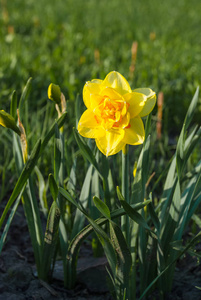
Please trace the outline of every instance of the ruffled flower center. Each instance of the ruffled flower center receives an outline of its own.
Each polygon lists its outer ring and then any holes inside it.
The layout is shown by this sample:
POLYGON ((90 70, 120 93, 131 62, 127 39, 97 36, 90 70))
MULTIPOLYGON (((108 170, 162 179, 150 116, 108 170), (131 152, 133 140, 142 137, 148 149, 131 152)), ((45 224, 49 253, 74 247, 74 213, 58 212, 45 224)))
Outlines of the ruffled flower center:
POLYGON ((122 100, 117 100, 111 99, 107 96, 105 94, 97 107, 93 110, 97 123, 107 130, 112 128, 119 127, 124 128, 129 127, 130 117, 130 115, 127 110, 128 110, 129 105, 126 101, 122 100))

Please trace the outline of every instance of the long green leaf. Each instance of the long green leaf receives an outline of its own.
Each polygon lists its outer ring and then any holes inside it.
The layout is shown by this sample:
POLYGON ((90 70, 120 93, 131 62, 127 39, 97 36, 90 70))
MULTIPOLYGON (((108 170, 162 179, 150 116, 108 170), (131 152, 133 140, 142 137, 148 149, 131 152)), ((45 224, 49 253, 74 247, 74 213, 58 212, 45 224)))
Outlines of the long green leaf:
MULTIPOLYGON (((148 225, 145 220, 142 216, 142 215, 137 212, 125 201, 121 201, 121 203, 128 216, 135 222, 137 223, 144 228, 150 231, 151 231, 150 227, 148 225)), ((150 200, 148 203, 149 203, 152 201, 150 200)))
POLYGON ((54 177, 57 183, 59 183, 59 172, 61 165, 62 148, 62 144, 60 134, 59 129, 57 124, 55 124, 55 130, 54 147, 54 177))
POLYGON ((181 193, 179 181, 178 181, 175 189, 174 192, 172 200, 172 204, 170 208, 169 212, 167 212, 167 218, 166 218, 162 228, 161 231, 161 237, 160 235, 162 245, 164 252, 165 257, 168 256, 169 251, 170 247, 170 243, 174 234, 179 218, 180 205, 181 193))
POLYGON ((109 264, 113 274, 115 274, 116 264, 116 257, 114 249, 110 240, 108 236, 105 232, 93 219, 86 215, 86 217, 89 222, 93 228, 97 235, 101 243, 104 250, 109 264))
POLYGON ((201 233, 198 233, 188 244, 172 262, 168 264, 168 266, 161 272, 159 274, 149 285, 140 297, 139 300, 143 299, 144 297, 150 289, 164 273, 174 264, 175 264, 175 263, 181 256, 187 252, 189 248, 190 248, 194 245, 201 240, 201 233))
POLYGON ((44 151, 45 148, 49 141, 55 133, 55 127, 58 126, 58 128, 61 128, 64 124, 67 118, 67 113, 63 113, 61 117, 57 120, 54 123, 47 134, 46 135, 44 139, 42 140, 40 154, 44 151))
POLYGON ((64 189, 61 187, 59 187, 59 191, 64 197, 65 198, 71 203, 77 207, 77 208, 81 210, 80 206, 73 197, 74 196, 69 195, 71 194, 69 193, 64 189))
POLYGON ((19 103, 19 109, 20 115, 22 114, 22 110, 23 106, 25 103, 25 102, 27 99, 31 90, 31 88, 32 78, 29 78, 23 90, 19 103))
POLYGON ((21 199, 22 194, 24 190, 23 188, 17 199, 15 202, 15 203, 10 213, 7 221, 2 234, 0 241, 0 254, 1 252, 3 247, 6 239, 7 235, 9 229, 14 216, 16 212, 21 199))
POLYGON ((38 182, 39 193, 39 197, 41 208, 45 217, 46 215, 47 217, 48 207, 46 193, 46 186, 45 181, 42 174, 37 166, 35 166, 35 169, 34 169, 37 176, 38 182))
POLYGON ((186 227, 191 205, 192 202, 195 196, 196 190, 199 187, 200 190, 201 176, 201 174, 197 176, 195 176, 192 178, 184 192, 184 196, 181 200, 181 206, 180 219, 175 235, 178 238, 176 239, 181 239, 185 228, 186 227))
MULTIPOLYGON (((185 141, 185 163, 186 163, 188 159, 192 153, 195 147, 200 140, 201 136, 201 127, 199 127, 199 128, 192 137, 191 139, 185 141)), ((183 165, 185 166, 185 164, 183 165)))
POLYGON ((15 120, 17 119, 17 98, 16 91, 13 91, 11 98, 10 113, 15 120))
POLYGON ((198 87, 195 93, 187 112, 183 125, 180 136, 179 137, 177 145, 176 153, 177 169, 178 175, 180 178, 183 167, 184 155, 185 138, 187 131, 188 128, 191 122, 196 109, 199 97, 199 87, 198 87))
MULTIPOLYGON (((71 203, 77 207, 77 208, 81 210, 82 208, 76 201, 66 190, 61 187, 59 187, 59 193, 61 193, 64 197, 65 198, 71 203)), ((114 219, 119 217, 124 214, 126 214, 125 210, 122 208, 115 210, 111 212, 111 219, 114 219)), ((141 203, 136 203, 131 205, 132 208, 137 211, 143 208, 150 203, 150 200, 147 200, 141 203)), ((104 225, 107 220, 104 218, 100 218, 101 220, 104 219, 104 223, 103 223, 104 225)))
POLYGON ((160 222, 156 213, 154 209, 154 206, 152 202, 150 202, 148 206, 147 205, 150 216, 155 228, 156 228, 157 232, 158 233, 159 233, 160 227, 160 222))
POLYGON ((42 226, 40 217, 40 213, 37 200, 35 194, 35 192, 31 176, 28 178, 27 183, 22 199, 23 206, 26 217, 33 249, 34 249, 34 255, 38 273, 39 278, 40 277, 40 273, 42 261, 42 257, 41 256, 42 252, 43 238, 42 226))
POLYGON ((76 129, 74 127, 74 135, 77 143, 83 155, 94 167, 98 172, 101 179, 103 178, 96 160, 94 155, 90 148, 87 145, 78 133, 76 129))
POLYGON ((42 252, 42 263, 43 261, 41 268, 41 279, 46 280, 50 280, 51 278, 50 269, 51 271, 51 266, 55 252, 55 250, 57 243, 58 239, 60 215, 60 211, 55 201, 53 201, 52 205, 49 212, 48 217, 45 235, 44 242, 44 244, 42 252))
MULTIPOLYGON (((83 208, 87 208, 89 201, 90 195, 91 179, 92 175, 93 167, 94 166, 90 165, 87 171, 82 187, 80 194, 79 201, 81 204, 83 208)), ((73 228, 72 227, 71 239, 75 237, 82 229, 84 225, 85 219, 85 215, 78 209, 77 209, 75 214, 73 228)))
POLYGON ((123 298, 124 292, 126 296, 127 294, 128 296, 129 288, 129 283, 131 268, 132 263, 131 254, 123 234, 120 228, 117 224, 112 221, 109 221, 110 227, 110 235, 112 243, 113 246, 116 253, 117 259, 117 263, 116 267, 115 274, 113 274, 115 282, 114 284, 116 292, 116 296, 117 300, 121 300, 123 298))
POLYGON ((78 124, 78 123, 80 119, 81 114, 80 112, 80 108, 81 108, 80 104, 82 100, 82 97, 78 94, 77 94, 75 102, 75 111, 76 125, 76 129, 78 124))
POLYGON ((110 219, 111 219, 110 212, 110 211, 108 207, 103 201, 98 198, 99 197, 94 196, 93 199, 94 203, 97 208, 105 218, 110 219))
POLYGON ((15 160, 17 175, 19 177, 23 169, 24 165, 23 157, 20 143, 20 139, 18 139, 18 137, 13 131, 13 153, 15 160))
POLYGON ((58 187, 53 175, 51 174, 50 173, 48 178, 50 190, 53 200, 56 202, 58 195, 58 187))
POLYGON ((171 163, 166 179, 163 191, 162 199, 160 200, 162 208, 161 209, 159 214, 159 218, 161 226, 162 226, 167 215, 167 212, 169 209, 172 199, 177 182, 177 178, 175 178, 176 164, 176 157, 175 155, 171 163))
POLYGON ((39 157, 40 149, 41 145, 41 141, 39 140, 36 144, 20 176, 10 197, 4 210, 0 220, 0 229, 6 216, 9 209, 17 197, 20 193, 27 181, 36 164, 39 157))
POLYGON ((192 100, 187 112, 184 123, 185 128, 186 130, 189 126, 192 120, 196 110, 199 98, 199 88, 198 86, 192 100))

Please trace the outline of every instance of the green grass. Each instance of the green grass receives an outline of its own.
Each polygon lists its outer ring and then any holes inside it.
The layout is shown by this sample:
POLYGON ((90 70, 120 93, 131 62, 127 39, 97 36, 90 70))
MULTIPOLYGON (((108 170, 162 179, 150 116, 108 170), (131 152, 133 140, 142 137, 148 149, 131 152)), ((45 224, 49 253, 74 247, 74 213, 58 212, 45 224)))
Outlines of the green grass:
MULTIPOLYGON (((86 1, 82 0, 52 1, 43 0, 39 1, 11 1, 1 0, 0 39, 0 75, 1 79, 0 94, 2 103, 6 103, 9 95, 13 89, 20 90, 30 75, 34 80, 34 102, 46 97, 44 90, 51 81, 59 84, 66 93, 68 98, 72 99, 77 92, 81 92, 84 82, 94 77, 104 77, 110 70, 117 70, 127 77, 129 73, 129 69, 131 58, 131 44, 135 40, 139 43, 136 70, 132 86, 150 86, 157 91, 164 91, 168 107, 178 102, 186 104, 183 114, 184 115, 189 102, 188 94, 192 95, 200 81, 200 61, 201 57, 200 48, 201 39, 200 34, 200 29, 201 22, 199 14, 201 7, 200 1, 176 1, 169 0, 165 3, 158 0, 140 2, 128 0, 123 3, 119 0, 103 1, 94 0, 86 1), (96 63, 94 59, 94 49, 100 50, 100 64, 96 63), (8 32, 8 26, 13 26, 14 34, 8 32), (155 40, 150 40, 150 33, 155 33, 155 40), (4 15, 7 10, 7 19, 4 15)), ((180 122, 175 115, 175 122, 180 122)))

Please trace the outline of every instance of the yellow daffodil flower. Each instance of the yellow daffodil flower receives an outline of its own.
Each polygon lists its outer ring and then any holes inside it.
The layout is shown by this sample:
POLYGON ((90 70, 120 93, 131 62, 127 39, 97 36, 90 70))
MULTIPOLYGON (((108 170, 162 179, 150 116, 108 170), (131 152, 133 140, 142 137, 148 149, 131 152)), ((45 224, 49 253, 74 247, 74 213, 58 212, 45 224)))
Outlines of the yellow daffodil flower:
POLYGON ((149 114, 154 107, 156 100, 155 92, 148 88, 139 88, 132 91, 128 82, 120 73, 113 71, 108 74, 104 80, 96 79, 86 82, 83 91, 83 99, 87 108, 82 115, 78 124, 78 132, 83 136, 89 138, 94 138, 97 146, 102 153, 107 156, 115 154, 124 148, 125 144, 135 145, 143 143, 145 137, 144 126, 141 118, 149 114))

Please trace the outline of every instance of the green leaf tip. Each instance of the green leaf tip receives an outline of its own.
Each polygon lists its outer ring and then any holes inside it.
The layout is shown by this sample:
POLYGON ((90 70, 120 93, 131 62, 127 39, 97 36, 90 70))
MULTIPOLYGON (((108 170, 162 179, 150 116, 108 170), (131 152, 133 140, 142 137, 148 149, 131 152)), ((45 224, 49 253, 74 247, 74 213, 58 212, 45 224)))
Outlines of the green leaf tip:
POLYGON ((52 83, 51 83, 48 88, 48 98, 53 101, 57 103, 58 104, 62 103, 61 102, 61 91, 59 86, 52 83))
POLYGON ((93 198, 94 203, 97 208, 101 213, 102 215, 108 219, 111 219, 110 212, 109 208, 108 207, 102 200, 95 196, 93 198))
POLYGON ((54 177, 53 174, 50 173, 48 177, 48 179, 50 190, 51 193, 54 201, 56 202, 58 195, 58 187, 54 177))

